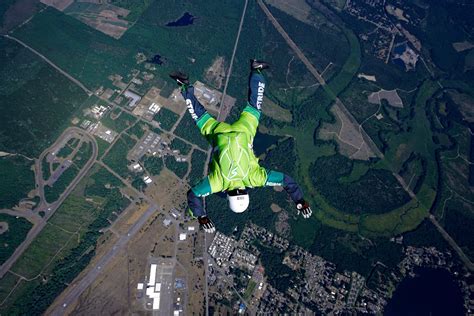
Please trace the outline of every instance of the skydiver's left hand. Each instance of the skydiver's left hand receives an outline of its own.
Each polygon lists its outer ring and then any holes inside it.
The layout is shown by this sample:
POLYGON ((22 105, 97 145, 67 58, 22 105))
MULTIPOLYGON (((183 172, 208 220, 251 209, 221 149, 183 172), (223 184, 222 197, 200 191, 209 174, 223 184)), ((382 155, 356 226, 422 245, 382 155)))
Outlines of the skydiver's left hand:
POLYGON ((311 207, 309 206, 308 202, 302 200, 296 203, 296 204, 298 215, 301 213, 303 217, 303 218, 307 219, 311 217, 312 213, 311 207))
POLYGON ((214 233, 216 229, 214 223, 206 216, 202 216, 197 218, 199 223, 206 233, 214 233))

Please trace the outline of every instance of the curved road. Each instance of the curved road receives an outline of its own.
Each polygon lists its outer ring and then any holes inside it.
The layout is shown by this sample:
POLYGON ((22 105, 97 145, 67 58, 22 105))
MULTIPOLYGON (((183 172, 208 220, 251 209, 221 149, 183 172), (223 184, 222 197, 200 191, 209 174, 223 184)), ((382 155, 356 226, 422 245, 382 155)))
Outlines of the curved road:
MULTIPOLYGON (((29 246, 46 225, 48 220, 54 213, 68 196, 78 183, 90 169, 96 161, 98 153, 98 147, 95 139, 83 130, 75 127, 70 127, 64 131, 54 144, 44 151, 39 157, 43 157, 65 137, 72 133, 78 134, 83 138, 87 138, 92 144, 92 156, 62 194, 58 200, 51 204, 46 203, 42 195, 40 205, 35 212, 39 212, 43 211, 45 214, 43 220, 33 227, 29 232, 26 238, 22 243, 9 258, 0 268, 0 279, 9 271, 11 267, 29 246)), ((37 178, 39 188, 43 186, 43 182, 41 170, 41 160, 39 160, 39 175, 37 178)))

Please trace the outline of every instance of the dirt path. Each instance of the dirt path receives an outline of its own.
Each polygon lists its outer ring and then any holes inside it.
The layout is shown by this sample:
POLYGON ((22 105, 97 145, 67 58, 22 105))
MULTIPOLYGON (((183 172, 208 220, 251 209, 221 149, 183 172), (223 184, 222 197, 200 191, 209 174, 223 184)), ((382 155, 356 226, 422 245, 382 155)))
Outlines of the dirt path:
POLYGON ((248 3, 248 0, 246 0, 245 3, 242 14, 239 27, 237 34, 231 59, 229 69, 227 75, 223 92, 220 104, 221 104, 219 113, 217 117, 218 122, 219 121, 225 121, 226 116, 230 113, 231 107, 228 109, 224 109, 224 102, 226 94, 226 92, 229 80, 231 75, 234 58, 236 53, 240 36, 248 3))
POLYGON ((300 60, 304 63, 307 68, 313 75, 318 81, 322 85, 326 85, 325 79, 321 76, 317 70, 311 63, 301 50, 286 32, 280 24, 274 17, 262 0, 258 0, 258 4, 267 16, 267 17, 271 22, 277 30, 280 33, 287 43, 296 54, 300 60))

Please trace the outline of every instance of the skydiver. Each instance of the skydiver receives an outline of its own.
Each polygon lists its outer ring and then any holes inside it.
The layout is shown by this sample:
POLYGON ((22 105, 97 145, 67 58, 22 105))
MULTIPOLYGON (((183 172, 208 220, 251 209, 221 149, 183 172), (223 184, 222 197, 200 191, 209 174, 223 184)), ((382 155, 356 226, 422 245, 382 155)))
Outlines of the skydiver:
POLYGON ((265 79, 262 74, 263 70, 270 67, 265 61, 251 60, 250 65, 251 71, 249 81, 249 95, 247 104, 237 121, 230 125, 224 122, 219 122, 210 115, 196 98, 194 94, 194 87, 190 85, 188 75, 178 71, 172 72, 169 76, 176 81, 179 86, 189 112, 203 136, 208 140, 213 148, 212 158, 209 168, 209 174, 196 185, 188 191, 187 196, 189 209, 207 234, 215 232, 215 225, 206 214, 202 201, 202 197, 221 192, 226 193, 230 209, 236 213, 243 213, 249 207, 249 196, 246 188, 252 188, 266 186, 282 186, 289 195, 296 205, 297 212, 302 214, 303 218, 310 218, 312 211, 308 203, 303 198, 303 192, 295 181, 289 176, 280 172, 267 169, 260 167, 252 149, 261 113, 261 109, 265 87, 265 79))

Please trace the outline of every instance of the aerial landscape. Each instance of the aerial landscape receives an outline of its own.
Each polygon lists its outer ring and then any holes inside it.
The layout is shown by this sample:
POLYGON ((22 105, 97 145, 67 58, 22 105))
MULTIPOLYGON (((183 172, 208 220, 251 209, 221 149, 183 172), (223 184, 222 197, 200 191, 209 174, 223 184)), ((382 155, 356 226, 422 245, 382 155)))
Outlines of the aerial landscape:
POLYGON ((240 1, 166 0, 1 0, 0 9, 0 315, 314 315, 474 315, 474 121, 474 3, 469 0, 244 0, 240 1), (225 198, 215 194, 205 198, 205 208, 217 231, 207 234, 188 210, 187 192, 207 175, 214 149, 199 131, 177 84, 167 75, 176 69, 187 73, 197 98, 217 121, 236 122, 247 103, 250 58, 267 61, 271 67, 265 70, 266 86, 257 133, 251 147, 262 167, 288 174, 299 183, 313 214, 304 219, 281 186, 249 189, 250 205, 244 213, 232 213, 225 198))

